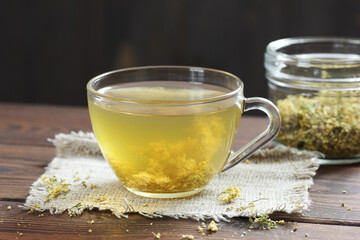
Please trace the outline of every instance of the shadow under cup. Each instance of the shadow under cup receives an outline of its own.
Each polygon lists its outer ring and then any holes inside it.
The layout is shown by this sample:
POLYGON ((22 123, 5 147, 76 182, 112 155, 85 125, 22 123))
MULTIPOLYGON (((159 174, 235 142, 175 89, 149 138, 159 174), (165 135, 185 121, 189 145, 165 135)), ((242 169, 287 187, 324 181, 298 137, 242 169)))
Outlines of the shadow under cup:
MULTIPOLYGON (((243 84, 240 79, 231 74, 216 70, 193 67, 157 66, 126 69, 105 73, 90 80, 87 86, 90 117, 95 135, 101 150, 105 158, 109 163, 116 175, 126 188, 136 194, 148 197, 169 198, 189 196, 200 192, 216 174, 222 171, 229 158, 232 145, 246 101, 243 95, 243 84)), ((242 160, 232 159, 234 165, 242 160)))

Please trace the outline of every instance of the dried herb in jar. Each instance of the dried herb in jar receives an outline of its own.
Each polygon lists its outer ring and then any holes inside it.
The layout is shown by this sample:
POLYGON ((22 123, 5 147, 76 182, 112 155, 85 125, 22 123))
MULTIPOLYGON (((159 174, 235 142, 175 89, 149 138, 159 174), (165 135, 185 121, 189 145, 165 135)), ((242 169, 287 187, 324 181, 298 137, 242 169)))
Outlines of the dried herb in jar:
POLYGON ((289 95, 284 99, 276 101, 282 118, 282 126, 277 136, 277 140, 281 143, 288 146, 314 151, 318 151, 326 155, 327 158, 353 157, 360 153, 360 110, 359 91, 348 92, 334 91, 320 91, 318 96, 289 95))

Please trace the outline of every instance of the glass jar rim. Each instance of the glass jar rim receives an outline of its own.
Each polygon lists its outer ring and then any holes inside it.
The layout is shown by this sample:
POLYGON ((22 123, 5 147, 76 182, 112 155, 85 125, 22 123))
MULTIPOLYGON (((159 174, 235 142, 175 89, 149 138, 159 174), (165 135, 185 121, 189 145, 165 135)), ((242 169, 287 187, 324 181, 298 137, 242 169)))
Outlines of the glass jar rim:
POLYGON ((356 59, 326 59, 314 58, 314 59, 299 57, 301 56, 287 54, 279 51, 290 46, 298 44, 317 43, 324 43, 343 44, 347 44, 358 45, 360 49, 360 38, 348 37, 324 36, 307 36, 305 37, 296 37, 279 39, 271 42, 267 45, 266 50, 266 54, 273 56, 271 57, 276 57, 280 61, 292 62, 303 63, 312 63, 341 64, 360 64, 360 58, 356 59))
POLYGON ((266 48, 264 64, 268 81, 276 85, 286 87, 307 90, 316 90, 349 91, 360 90, 360 78, 358 74, 350 74, 346 75, 343 73, 354 71, 357 73, 360 66, 360 38, 339 37, 323 36, 325 37, 311 36, 306 37, 297 37, 280 39, 269 43, 266 48), (299 69, 299 72, 287 71, 282 71, 287 68, 295 70, 299 69))
POLYGON ((103 73, 90 79, 86 86, 88 93, 114 103, 121 103, 153 105, 179 106, 210 103, 229 99, 239 94, 239 92, 241 96, 243 93, 243 83, 240 78, 232 74, 225 71, 209 68, 189 66, 169 65, 156 65, 152 66, 146 66, 126 68, 116 70, 103 73), (214 97, 210 97, 194 100, 190 99, 188 100, 166 101, 141 100, 127 99, 116 97, 111 96, 101 93, 94 88, 94 84, 99 81, 107 77, 117 73, 127 72, 134 71, 145 71, 152 69, 165 69, 169 70, 174 69, 181 70, 198 71, 217 73, 228 77, 234 80, 237 84, 237 88, 226 93, 214 97))

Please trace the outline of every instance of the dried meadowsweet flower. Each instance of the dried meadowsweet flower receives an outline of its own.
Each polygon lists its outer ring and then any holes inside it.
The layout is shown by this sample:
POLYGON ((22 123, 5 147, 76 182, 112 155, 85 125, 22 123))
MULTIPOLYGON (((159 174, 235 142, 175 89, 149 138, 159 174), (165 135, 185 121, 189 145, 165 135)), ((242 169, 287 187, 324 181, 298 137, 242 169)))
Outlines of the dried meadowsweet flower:
POLYGON ((78 203, 70 208, 70 209, 74 208, 78 208, 82 206, 82 204, 83 203, 79 202, 78 203))
POLYGON ((240 197, 241 188, 240 187, 236 187, 232 186, 221 192, 218 196, 223 195, 225 195, 220 198, 220 200, 225 202, 228 203, 232 203, 236 198, 240 197))
POLYGON ((36 210, 32 208, 28 211, 27 212, 27 213, 31 213, 35 211, 36 210))
POLYGON ((161 235, 160 233, 155 234, 153 231, 152 234, 153 234, 155 239, 160 239, 161 235))
POLYGON ((185 239, 193 240, 194 238, 194 236, 192 235, 181 235, 183 236, 180 238, 185 239))
POLYGON ((351 157, 360 153, 360 114, 359 91, 348 92, 334 91, 320 91, 317 95, 312 97, 301 95, 288 95, 285 99, 277 100, 277 106, 280 112, 282 120, 282 126, 277 136, 278 141, 288 146, 314 151, 318 151, 324 154, 329 158, 351 157))
POLYGON ((211 221, 208 227, 208 230, 213 232, 217 232, 219 230, 217 226, 218 224, 215 223, 215 221, 211 221))
POLYGON ((279 219, 278 224, 283 225, 285 224, 285 221, 284 220, 280 220, 279 219))
POLYGON ((99 203, 107 201, 108 199, 104 197, 100 197, 102 198, 99 198, 95 200, 93 200, 94 202, 99 203))
POLYGON ((62 180, 57 179, 54 175, 52 178, 50 178, 45 174, 41 176, 42 181, 45 183, 47 190, 47 198, 44 199, 44 202, 48 202, 53 199, 57 197, 61 194, 65 194, 70 191, 69 184, 64 183, 65 181, 65 179, 60 179, 62 180))
POLYGON ((259 227, 257 228, 261 229, 268 230, 278 227, 276 226, 277 222, 269 218, 270 217, 266 214, 264 214, 254 218, 249 218, 249 221, 252 223, 250 227, 248 228, 254 228, 254 226, 258 225, 259 227))
POLYGON ((237 212, 240 212, 245 210, 248 209, 252 212, 254 212, 254 207, 257 206, 253 203, 255 202, 252 202, 250 203, 246 206, 242 206, 236 209, 237 212))

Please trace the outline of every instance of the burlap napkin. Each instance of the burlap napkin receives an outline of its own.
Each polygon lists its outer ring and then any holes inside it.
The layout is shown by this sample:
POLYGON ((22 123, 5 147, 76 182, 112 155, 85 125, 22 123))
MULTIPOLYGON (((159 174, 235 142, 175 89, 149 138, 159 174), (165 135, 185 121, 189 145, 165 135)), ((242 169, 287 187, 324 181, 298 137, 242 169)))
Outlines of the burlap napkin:
POLYGON ((24 205, 24 209, 34 209, 40 211, 48 210, 52 213, 61 213, 67 210, 69 214, 80 214, 86 209, 110 210, 118 217, 124 217, 128 213, 135 212, 149 217, 160 216, 168 216, 176 218, 191 218, 197 220, 211 218, 218 221, 240 216, 253 216, 276 211, 282 211, 288 213, 300 212, 308 208, 311 203, 308 190, 313 183, 312 178, 319 166, 318 161, 314 155, 308 152, 302 152, 292 149, 277 149, 259 151, 245 163, 241 163, 229 170, 215 177, 201 193, 191 197, 176 199, 155 199, 140 197, 126 190, 116 177, 102 156, 95 139, 92 133, 74 132, 70 134, 59 134, 52 140, 57 150, 57 155, 46 168, 44 175, 34 182, 24 205), (226 203, 219 200, 219 193, 231 186, 241 187, 241 196, 231 203, 226 203))

